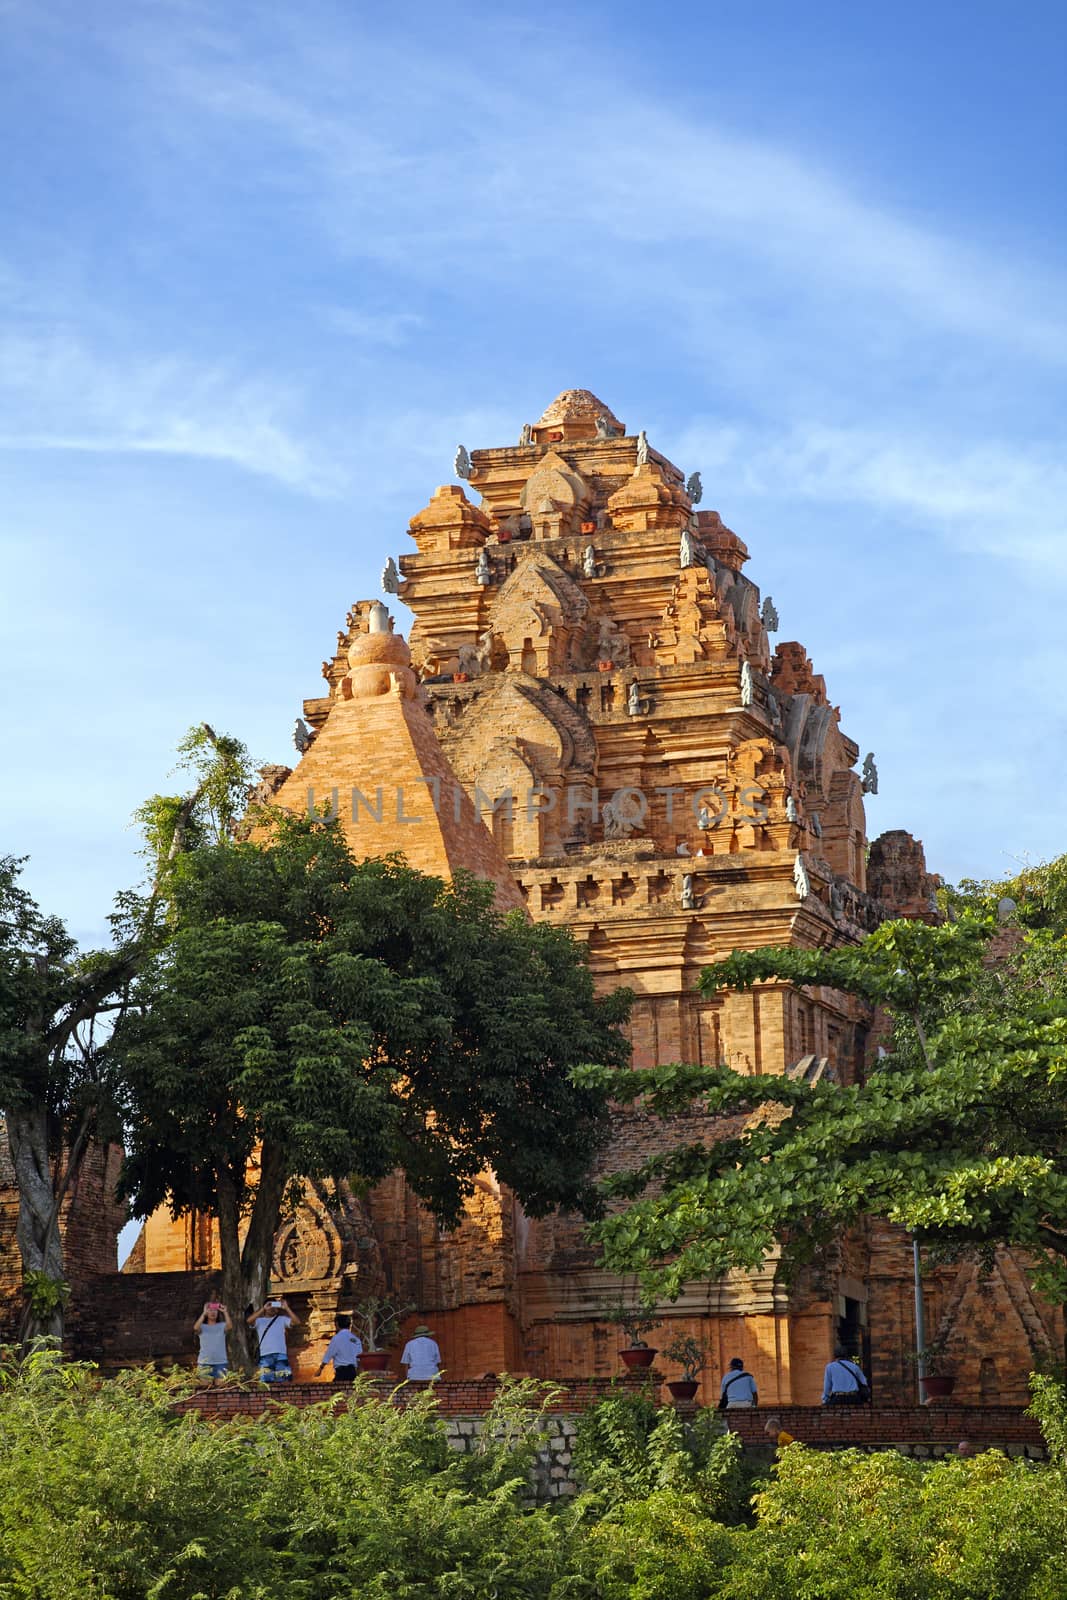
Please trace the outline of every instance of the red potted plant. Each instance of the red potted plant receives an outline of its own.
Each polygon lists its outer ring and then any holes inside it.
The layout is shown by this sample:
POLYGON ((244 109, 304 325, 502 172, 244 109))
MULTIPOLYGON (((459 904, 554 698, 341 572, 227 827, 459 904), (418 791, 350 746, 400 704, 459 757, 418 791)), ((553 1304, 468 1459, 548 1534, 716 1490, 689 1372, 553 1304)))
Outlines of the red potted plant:
POLYGON ((370 1297, 355 1308, 354 1321, 364 1348, 358 1361, 360 1371, 387 1371, 390 1358, 389 1347, 395 1343, 402 1319, 416 1308, 411 1305, 399 1305, 377 1297, 370 1297))
POLYGON ((695 1397, 699 1387, 699 1375, 707 1366, 708 1346, 690 1335, 679 1335, 666 1346, 662 1353, 665 1358, 679 1364, 683 1370, 682 1378, 668 1381, 667 1388, 676 1400, 690 1401, 695 1397))
POLYGON ((951 1369, 944 1338, 938 1337, 931 1340, 926 1347, 911 1358, 919 1368, 923 1375, 921 1380, 925 1388, 926 1401, 946 1399, 952 1395, 957 1377, 951 1369))
POLYGON ((620 1303, 608 1312, 606 1319, 622 1328, 629 1338, 629 1346, 619 1350, 620 1358, 628 1370, 649 1369, 658 1351, 646 1343, 642 1336, 656 1326, 659 1319, 644 1309, 620 1303))

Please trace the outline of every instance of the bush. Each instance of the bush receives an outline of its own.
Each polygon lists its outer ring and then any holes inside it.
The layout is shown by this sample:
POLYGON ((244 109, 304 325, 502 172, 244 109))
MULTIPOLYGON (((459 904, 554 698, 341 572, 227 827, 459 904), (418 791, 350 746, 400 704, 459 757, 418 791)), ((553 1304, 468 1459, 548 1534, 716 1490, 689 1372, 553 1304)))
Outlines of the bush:
POLYGON ((93 1369, 44 1356, 0 1368, 0 1597, 5 1600, 328 1600, 350 1595, 365 1600, 411 1600, 425 1596, 547 1600, 572 1567, 575 1518, 526 1508, 527 1472, 539 1431, 528 1388, 507 1392, 487 1423, 484 1448, 467 1458, 451 1451, 428 1394, 404 1410, 387 1403, 355 1404, 335 1415, 332 1400, 306 1409, 285 1406, 255 1422, 208 1423, 195 1414, 177 1416, 173 1405, 191 1384, 136 1371, 102 1381, 93 1369))
POLYGON ((22 1364, 0 1362, 0 1600, 511 1600, 1067 1600, 1067 1418, 1062 1391, 1045 1379, 1035 1383, 1035 1404, 1054 1458, 1048 1467, 991 1453, 924 1464, 895 1454, 821 1453, 791 1444, 755 1495, 752 1526, 737 1437, 723 1434, 714 1413, 684 1424, 677 1413, 631 1397, 607 1400, 584 1417, 577 1452, 590 1487, 576 1502, 547 1509, 529 1505, 529 1470, 541 1433, 539 1410, 551 1401, 531 1384, 506 1387, 472 1454, 453 1453, 428 1393, 403 1410, 355 1391, 356 1402, 335 1411, 336 1396, 306 1410, 282 1404, 261 1420, 213 1423, 174 1411, 191 1380, 133 1371, 111 1380, 42 1352, 22 1364))
POLYGON ((704 1516, 730 1523, 742 1520, 748 1513, 751 1475, 743 1466, 741 1439, 726 1430, 716 1412, 702 1410, 686 1422, 673 1407, 660 1408, 646 1396, 621 1395, 603 1400, 583 1415, 576 1436, 575 1461, 585 1486, 609 1507, 644 1499, 662 1489, 690 1495, 704 1516))

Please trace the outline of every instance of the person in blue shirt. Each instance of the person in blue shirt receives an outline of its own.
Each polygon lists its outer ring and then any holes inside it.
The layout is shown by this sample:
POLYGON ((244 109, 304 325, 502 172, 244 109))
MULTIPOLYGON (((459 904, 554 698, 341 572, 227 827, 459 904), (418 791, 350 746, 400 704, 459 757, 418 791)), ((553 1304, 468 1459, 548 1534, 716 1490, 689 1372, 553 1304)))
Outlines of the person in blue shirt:
POLYGON ((869 1397, 869 1385, 860 1367, 850 1359, 846 1347, 837 1346, 833 1360, 825 1366, 822 1400, 823 1406, 864 1404, 869 1397))
POLYGON ((733 1358, 721 1384, 719 1406, 720 1410, 747 1408, 755 1408, 758 1404, 758 1393, 754 1378, 746 1372, 742 1358, 733 1358))

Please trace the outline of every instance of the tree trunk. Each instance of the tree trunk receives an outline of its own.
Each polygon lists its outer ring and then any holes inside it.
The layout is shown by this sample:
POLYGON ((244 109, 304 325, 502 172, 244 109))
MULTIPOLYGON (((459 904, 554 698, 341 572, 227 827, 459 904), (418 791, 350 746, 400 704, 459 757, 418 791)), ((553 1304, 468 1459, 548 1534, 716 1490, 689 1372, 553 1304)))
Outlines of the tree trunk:
POLYGON ((259 1172, 249 1225, 242 1252, 242 1276, 249 1296, 257 1306, 262 1305, 268 1293, 275 1235, 278 1229, 282 1203, 289 1174, 280 1147, 266 1140, 261 1148, 259 1172))
POLYGON ((236 1185, 230 1172, 220 1169, 217 1176, 218 1219, 222 1277, 222 1300, 232 1319, 232 1328, 229 1336, 230 1354, 235 1366, 247 1372, 254 1370, 255 1360, 251 1349, 250 1332, 246 1320, 248 1301, 243 1281, 239 1232, 239 1210, 236 1185))
MULTIPOLYGON (((63 1250, 55 1213, 55 1192, 48 1145, 47 1111, 42 1103, 5 1113, 7 1136, 19 1194, 19 1204, 16 1234, 23 1273, 41 1272, 57 1283, 64 1278, 63 1250)), ((24 1347, 37 1338, 46 1336, 62 1340, 64 1329, 64 1308, 60 1302, 48 1316, 35 1316, 28 1302, 22 1320, 21 1339, 24 1347)))

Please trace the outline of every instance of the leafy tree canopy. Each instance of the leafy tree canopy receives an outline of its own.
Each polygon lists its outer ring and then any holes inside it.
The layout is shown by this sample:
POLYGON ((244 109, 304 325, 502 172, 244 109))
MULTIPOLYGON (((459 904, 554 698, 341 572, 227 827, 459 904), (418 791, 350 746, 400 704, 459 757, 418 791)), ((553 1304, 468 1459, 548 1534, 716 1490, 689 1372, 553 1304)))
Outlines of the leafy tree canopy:
POLYGON ((116 1141, 120 1135, 111 1069, 115 1063, 100 1041, 127 1003, 130 982, 149 952, 158 945, 167 909, 165 885, 177 857, 190 840, 225 836, 247 791, 249 762, 243 746, 203 724, 189 732, 179 747, 182 766, 193 773, 193 788, 183 796, 148 802, 137 817, 144 825, 152 878, 146 889, 119 894, 112 920, 114 943, 109 950, 80 952, 59 919, 45 915, 18 882, 23 862, 11 857, 0 858, 0 1108, 19 1195, 17 1231, 26 1295, 22 1334, 27 1342, 42 1334, 61 1337, 65 1299, 64 1262, 58 1215, 92 1138, 116 1141))
POLYGON ((696 1104, 723 1117, 718 1140, 676 1148, 609 1182, 609 1193, 634 1203, 597 1227, 608 1266, 640 1274, 647 1295, 676 1293, 684 1281, 757 1266, 778 1246, 787 1273, 863 1214, 887 1216, 939 1248, 1019 1246, 1033 1255, 1040 1288, 1057 1299, 1067 1298, 1067 868, 1066 858, 1004 885, 970 885, 949 897, 951 919, 937 926, 905 921, 888 922, 857 946, 827 950, 769 949, 736 953, 701 974, 702 992, 749 988, 767 980, 846 991, 882 1008, 891 1024, 886 1051, 861 1084, 815 1083, 674 1064, 642 1074, 586 1074, 607 1086, 615 1097, 665 1114, 696 1104), (1019 903, 1007 924, 997 920, 997 903, 1009 895, 1019 903))
POLYGON ((578 1063, 623 1064, 628 1048, 616 1025, 626 1017, 628 996, 595 999, 588 967, 569 933, 492 910, 492 886, 462 875, 451 886, 406 867, 399 859, 354 861, 339 828, 282 816, 267 840, 201 846, 176 857, 170 878, 173 934, 136 980, 132 1008, 116 1029, 112 1047, 127 1088, 128 1138, 124 1190, 141 1216, 168 1199, 177 1213, 196 1207, 218 1214, 227 1298, 240 1305, 262 1294, 285 1189, 296 1177, 376 1180, 398 1167, 442 1220, 455 1223, 477 1174, 490 1165, 533 1215, 558 1206, 586 1210, 593 1202, 589 1169, 608 1132, 604 1095, 597 1085, 577 1086, 569 1074, 578 1063), (247 1214, 249 1226, 237 1269, 239 1222, 247 1214))

